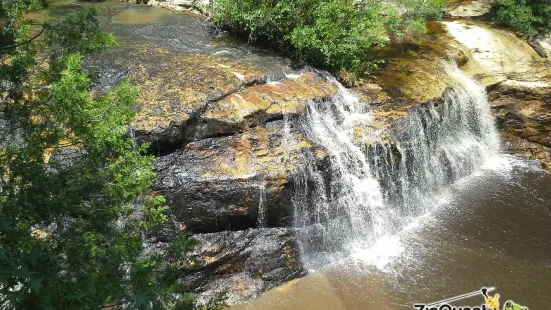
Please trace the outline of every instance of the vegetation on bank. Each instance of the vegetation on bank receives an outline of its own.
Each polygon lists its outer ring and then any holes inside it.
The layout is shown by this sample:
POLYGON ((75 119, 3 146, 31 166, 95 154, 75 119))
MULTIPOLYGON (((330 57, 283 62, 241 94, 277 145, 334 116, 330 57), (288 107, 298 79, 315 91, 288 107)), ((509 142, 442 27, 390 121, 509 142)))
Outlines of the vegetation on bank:
POLYGON ((499 0, 498 9, 494 19, 499 23, 505 26, 513 29, 523 34, 530 36, 534 35, 540 32, 551 30, 551 0, 499 0))
POLYGON ((246 38, 250 41, 269 46, 285 54, 334 71, 344 70, 359 74, 364 74, 374 67, 381 60, 370 57, 369 51, 386 46, 390 43, 407 41, 426 31, 425 23, 427 19, 438 19, 441 15, 441 9, 444 4, 444 0, 408 0, 396 1, 348 0, 214 0, 211 17, 216 25, 233 34, 246 38))
POLYGON ((115 37, 100 31, 94 10, 82 11, 56 24, 46 24, 37 29, 23 18, 24 11, 35 6, 36 1, 13 0, 2 2, 0 16, 8 21, 1 30, 11 46, 1 46, 0 55, 0 309, 221 309, 223 302, 216 298, 206 306, 197 306, 193 298, 177 281, 184 271, 182 267, 194 242, 184 236, 173 242, 163 255, 146 251, 144 247, 145 236, 166 220, 164 198, 150 189, 155 177, 152 164, 153 157, 146 154, 147 145, 138 146, 126 135, 128 123, 133 116, 138 89, 126 80, 109 93, 99 97, 91 95, 92 79, 83 71, 82 60, 86 54, 116 45, 115 37), (43 26, 43 35, 34 38, 43 26))

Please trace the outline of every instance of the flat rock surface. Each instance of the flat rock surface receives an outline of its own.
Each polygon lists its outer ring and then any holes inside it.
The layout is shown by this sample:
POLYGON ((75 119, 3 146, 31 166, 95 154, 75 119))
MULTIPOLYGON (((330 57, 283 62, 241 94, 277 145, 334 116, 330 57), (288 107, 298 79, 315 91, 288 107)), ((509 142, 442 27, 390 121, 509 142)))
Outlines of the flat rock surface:
POLYGON ((337 88, 331 83, 313 73, 306 73, 294 79, 288 79, 277 82, 271 82, 267 84, 250 87, 238 92, 233 93, 218 101, 209 105, 205 112, 201 115, 201 128, 197 134, 203 136, 208 136, 238 132, 252 126, 257 126, 267 121, 281 119, 285 116, 297 116, 305 113, 309 104, 329 99, 337 94, 337 88))
POLYGON ((509 32, 502 30, 493 28, 481 23, 461 21, 455 21, 442 23, 454 39, 469 50, 472 61, 465 69, 485 85, 492 85, 507 80, 547 83, 547 79, 551 76, 551 70, 548 62, 535 51, 528 43, 509 32))

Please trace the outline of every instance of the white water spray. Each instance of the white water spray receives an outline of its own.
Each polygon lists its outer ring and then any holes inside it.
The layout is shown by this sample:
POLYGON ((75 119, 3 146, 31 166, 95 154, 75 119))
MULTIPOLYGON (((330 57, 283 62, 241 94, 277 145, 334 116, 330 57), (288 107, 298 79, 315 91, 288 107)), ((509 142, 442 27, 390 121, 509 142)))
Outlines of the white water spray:
POLYGON ((381 133, 371 127, 372 119, 369 107, 348 90, 339 85, 339 94, 332 101, 313 104, 300 122, 300 127, 312 142, 326 149, 329 163, 329 171, 312 164, 297 184, 294 197, 295 221, 305 260, 312 265, 335 259, 339 254, 348 255, 352 251, 363 251, 376 245, 404 227, 414 218, 429 211, 437 202, 434 196, 446 185, 472 173, 498 152, 500 144, 490 111, 485 89, 454 66, 448 66, 447 73, 455 82, 446 93, 445 99, 413 108, 404 124, 389 132, 390 140, 380 138, 381 133), (375 141, 367 147, 359 141, 375 141))

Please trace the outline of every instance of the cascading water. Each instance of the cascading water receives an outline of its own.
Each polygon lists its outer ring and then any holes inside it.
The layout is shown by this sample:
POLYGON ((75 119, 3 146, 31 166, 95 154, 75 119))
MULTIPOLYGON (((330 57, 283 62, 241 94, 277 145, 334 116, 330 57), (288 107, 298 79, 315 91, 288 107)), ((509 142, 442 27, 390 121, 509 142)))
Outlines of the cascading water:
POLYGON ((450 87, 442 101, 430 103, 412 109, 409 116, 398 128, 386 133, 391 139, 381 139, 384 133, 379 130, 372 129, 372 116, 369 107, 348 90, 339 85, 339 95, 328 102, 314 104, 300 121, 300 127, 312 142, 327 149, 329 171, 312 163, 296 186, 293 202, 295 211, 295 221, 305 260, 313 266, 339 255, 347 255, 352 250, 369 248, 377 240, 396 232, 414 218, 428 211, 434 204, 434 195, 446 185, 473 172, 499 150, 499 139, 494 126, 484 88, 454 66, 449 65, 446 73, 456 82, 450 87), (374 141, 368 145, 359 141, 374 141))

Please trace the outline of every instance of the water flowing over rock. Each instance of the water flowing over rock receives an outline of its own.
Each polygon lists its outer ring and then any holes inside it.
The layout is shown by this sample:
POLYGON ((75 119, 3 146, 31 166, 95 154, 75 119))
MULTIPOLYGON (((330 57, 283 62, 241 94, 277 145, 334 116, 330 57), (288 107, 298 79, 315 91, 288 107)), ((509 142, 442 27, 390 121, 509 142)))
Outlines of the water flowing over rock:
MULTIPOLYGON (((493 113, 497 120, 497 124, 509 149, 530 159, 538 160, 544 168, 551 170, 551 155, 549 139, 549 118, 551 114, 550 96, 551 90, 551 62, 539 54, 529 43, 506 31, 492 28, 480 23, 468 23, 463 21, 443 22, 450 33, 462 46, 471 59, 463 68, 467 72, 489 88, 489 95, 493 113)), ((540 42, 545 46, 545 34, 539 37, 540 42)))
POLYGON ((487 159, 498 152, 499 140, 491 115, 485 89, 456 68, 449 66, 447 73, 453 82, 442 99, 411 108, 407 117, 389 132, 363 129, 370 128, 372 121, 372 114, 369 108, 353 94, 341 87, 340 94, 328 104, 313 105, 301 121, 301 128, 312 143, 326 146, 330 165, 331 183, 327 186, 314 165, 304 175, 305 180, 296 189, 293 201, 295 206, 295 226, 299 228, 301 244, 306 258, 315 262, 321 253, 328 252, 331 257, 338 250, 367 248, 380 238, 394 233, 412 219, 431 209, 433 194, 445 185, 473 172, 487 159))

